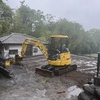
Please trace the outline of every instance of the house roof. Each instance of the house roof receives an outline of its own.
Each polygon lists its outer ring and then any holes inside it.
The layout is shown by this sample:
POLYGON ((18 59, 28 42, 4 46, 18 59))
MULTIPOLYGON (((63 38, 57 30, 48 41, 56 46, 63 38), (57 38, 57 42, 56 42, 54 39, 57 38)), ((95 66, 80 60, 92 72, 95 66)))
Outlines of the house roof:
POLYGON ((16 33, 11 33, 11 34, 6 36, 0 37, 0 43, 3 44, 22 44, 25 39, 28 38, 33 38, 40 41, 44 44, 48 44, 47 43, 46 41, 43 41, 39 39, 32 36, 26 34, 16 33))

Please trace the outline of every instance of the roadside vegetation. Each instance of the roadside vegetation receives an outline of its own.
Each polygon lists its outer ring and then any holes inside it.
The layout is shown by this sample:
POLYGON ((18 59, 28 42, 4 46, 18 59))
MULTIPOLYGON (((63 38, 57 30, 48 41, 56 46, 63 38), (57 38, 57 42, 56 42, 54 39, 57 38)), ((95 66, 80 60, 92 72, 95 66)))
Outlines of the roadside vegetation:
POLYGON ((24 1, 20 2, 20 7, 17 9, 13 9, 11 8, 7 5, 1 0, 0 1, 0 36, 2 36, 10 34, 11 32, 18 33, 22 33, 34 36, 35 37, 39 38, 43 40, 49 40, 49 36, 55 34, 66 35, 70 36, 69 48, 71 52, 71 53, 76 54, 91 54, 96 53, 100 51, 100 29, 93 29, 86 31, 85 30, 79 23, 75 22, 69 21, 65 18, 60 18, 62 19, 55 20, 55 17, 50 14, 44 14, 43 11, 39 10, 32 9, 27 5, 23 4, 26 2, 24 1))

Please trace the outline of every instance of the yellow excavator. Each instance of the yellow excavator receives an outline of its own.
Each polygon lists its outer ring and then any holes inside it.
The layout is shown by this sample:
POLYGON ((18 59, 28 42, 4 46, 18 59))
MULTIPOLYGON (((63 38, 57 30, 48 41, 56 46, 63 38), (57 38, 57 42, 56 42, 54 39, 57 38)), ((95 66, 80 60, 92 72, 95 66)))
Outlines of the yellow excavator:
POLYGON ((9 70, 7 70, 7 67, 10 67, 10 61, 11 60, 7 59, 0 58, 0 77, 2 75, 8 78, 11 78, 11 74, 9 70))
POLYGON ((21 62, 23 57, 24 57, 27 47, 27 45, 34 45, 40 49, 43 54, 46 58, 48 62, 48 65, 45 65, 41 67, 37 67, 35 70, 35 73, 37 73, 44 76, 51 77, 55 75, 58 76, 56 75, 60 75, 69 71, 76 70, 77 68, 77 66, 75 65, 71 65, 71 58, 70 53, 68 47, 68 42, 69 38, 68 36, 60 35, 53 35, 50 37, 51 39, 48 45, 48 49, 42 42, 41 44, 41 41, 33 39, 34 38, 29 38, 25 39, 22 45, 22 47, 21 54, 15 56, 15 60, 14 58, 13 63, 20 63, 20 60, 21 62))

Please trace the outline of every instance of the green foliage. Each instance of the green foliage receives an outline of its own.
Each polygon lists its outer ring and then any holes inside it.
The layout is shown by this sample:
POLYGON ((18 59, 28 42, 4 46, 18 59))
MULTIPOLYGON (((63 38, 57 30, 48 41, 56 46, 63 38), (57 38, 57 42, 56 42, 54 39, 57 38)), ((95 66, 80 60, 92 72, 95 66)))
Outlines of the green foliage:
POLYGON ((92 29, 88 31, 87 31, 90 35, 91 39, 92 37, 92 42, 96 43, 95 44, 94 46, 91 42, 92 48, 94 50, 96 51, 94 52, 100 52, 100 29, 92 29), (95 46, 96 46, 96 47, 95 48, 95 46))
POLYGON ((42 40, 46 41, 46 38, 44 37, 39 37, 40 40, 42 40))
POLYGON ((0 2, 0 35, 3 35, 11 32, 20 33, 25 33, 39 38, 43 40, 49 40, 50 35, 68 35, 70 37, 69 48, 71 52, 71 53, 78 54, 88 54, 95 53, 100 51, 100 30, 98 29, 92 29, 88 31, 85 31, 83 27, 79 23, 75 22, 68 21, 66 18, 60 19, 59 18, 56 22, 54 19, 54 18, 55 17, 50 14, 44 15, 44 13, 40 10, 36 10, 32 9, 28 6, 24 4, 25 2, 26 1, 21 1, 20 4, 20 8, 17 9, 13 11, 11 8, 4 3, 3 4, 2 0, 0 2))
POLYGON ((2 27, 0 31, 2 34, 8 34, 6 33, 10 32, 10 28, 12 23, 12 19, 13 13, 11 8, 1 1, 0 6, 0 24, 2 27))

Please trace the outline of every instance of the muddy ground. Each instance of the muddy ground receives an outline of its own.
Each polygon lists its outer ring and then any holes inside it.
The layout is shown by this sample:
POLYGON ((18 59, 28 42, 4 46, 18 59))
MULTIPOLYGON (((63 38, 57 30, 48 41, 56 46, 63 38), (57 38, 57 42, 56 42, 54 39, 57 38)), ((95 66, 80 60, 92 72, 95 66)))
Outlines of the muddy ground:
POLYGON ((78 67, 76 71, 74 71, 64 74, 60 76, 56 76, 52 78, 49 78, 41 76, 35 73, 35 68, 40 66, 43 65, 47 64, 47 62, 44 56, 40 56, 24 58, 22 62, 23 65, 12 65, 11 68, 14 74, 13 77, 14 78, 8 79, 1 77, 0 80, 0 100, 77 100, 77 96, 82 90, 82 86, 92 79, 95 74, 96 74, 96 70, 97 60, 94 58, 85 57, 81 56, 72 55, 72 63, 77 65, 77 67, 78 67))

